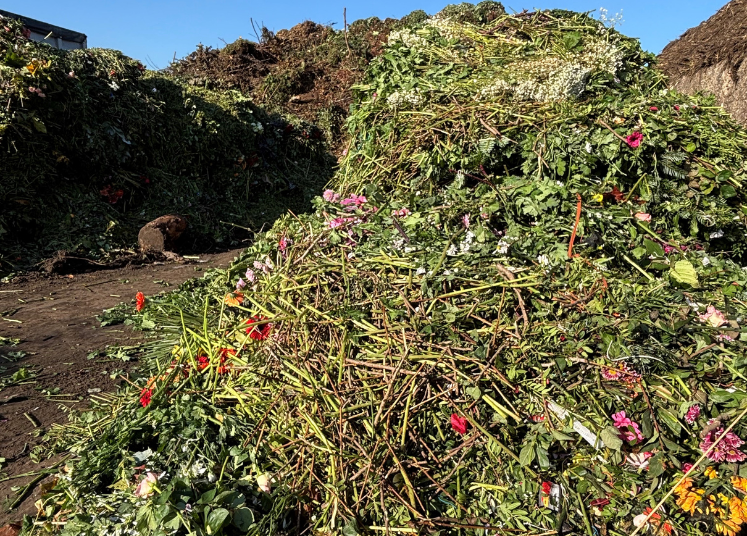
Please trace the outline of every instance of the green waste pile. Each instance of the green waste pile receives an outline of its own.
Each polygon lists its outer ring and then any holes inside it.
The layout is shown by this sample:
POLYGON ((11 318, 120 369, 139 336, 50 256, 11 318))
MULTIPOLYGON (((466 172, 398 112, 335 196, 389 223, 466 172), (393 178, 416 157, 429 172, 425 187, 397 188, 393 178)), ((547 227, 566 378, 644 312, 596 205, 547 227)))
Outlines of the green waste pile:
POLYGON ((389 35, 387 49, 370 64, 365 82, 357 86, 346 157, 312 215, 285 215, 226 271, 214 271, 168 295, 146 298, 108 312, 103 319, 156 331, 142 377, 51 432, 55 448, 73 454, 39 505, 39 517, 25 520, 27 533, 100 534, 585 534, 736 534, 747 519, 747 491, 745 342, 746 286, 745 132, 708 98, 673 93, 639 44, 587 15, 552 10, 465 22, 454 15, 475 9, 464 4, 389 35))
POLYGON ((249 235, 241 227, 257 230, 288 210, 301 211, 310 207, 311 191, 318 191, 331 177, 334 160, 326 154, 325 144, 315 128, 299 120, 266 113, 238 91, 216 91, 195 87, 169 75, 147 71, 143 65, 115 51, 100 49, 61 51, 25 38, 19 22, 4 18, 0 27, 0 98, 4 103, 0 112, 0 262, 4 263, 0 270, 29 265, 59 249, 104 257, 117 248, 132 247, 142 224, 171 211, 187 216, 193 235, 188 247, 228 246, 249 235))

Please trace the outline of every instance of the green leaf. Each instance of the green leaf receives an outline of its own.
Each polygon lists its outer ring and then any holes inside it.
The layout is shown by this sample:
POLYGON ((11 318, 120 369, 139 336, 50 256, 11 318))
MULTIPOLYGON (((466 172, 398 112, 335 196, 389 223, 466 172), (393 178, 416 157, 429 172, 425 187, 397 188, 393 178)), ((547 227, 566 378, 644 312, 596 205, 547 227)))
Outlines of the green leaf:
POLYGON ((658 411, 658 415, 661 420, 671 429, 674 434, 679 435, 682 428, 679 422, 673 414, 667 410, 662 408, 658 411))
POLYGON ((359 530, 357 522, 354 518, 351 518, 345 525, 342 530, 343 536, 359 536, 359 530))
POLYGON ((465 391, 467 395, 468 395, 475 400, 480 400, 482 397, 482 393, 479 387, 470 387, 472 388, 467 388, 465 391))
POLYGON ((536 453, 534 443, 530 442, 524 446, 520 452, 519 458, 521 466, 527 466, 533 462, 536 453))
POLYGON ((648 239, 644 239, 644 245, 647 251, 650 255, 654 255, 660 257, 664 257, 664 251, 660 244, 648 239))
POLYGON ((254 514, 251 509, 247 508, 239 508, 235 510, 233 517, 233 525, 237 527, 241 532, 247 532, 252 525, 253 525, 255 521, 254 514))
POLYGON ((737 196, 737 193, 734 187, 728 184, 726 184, 721 186, 720 191, 720 195, 725 198, 729 198, 737 196))
POLYGON ((697 147, 695 143, 691 142, 690 143, 689 142, 685 148, 685 150, 686 152, 691 153, 695 151, 697 147))
POLYGON ((548 454, 547 450, 541 447, 536 448, 537 459, 541 470, 545 470, 549 469, 550 465, 548 454))
POLYGON ((222 508, 218 508, 210 512, 207 519, 207 524, 206 526, 208 534, 215 534, 225 525, 228 520, 230 513, 227 509, 222 508))
POLYGON ((613 426, 608 426, 601 432, 600 437, 603 442, 607 448, 618 451, 620 450, 624 442, 620 439, 618 430, 613 426))
POLYGON ((670 270, 670 276, 678 283, 688 285, 696 289, 699 285, 697 273, 691 263, 687 260, 681 260, 676 262, 670 270))
POLYGON ((44 124, 41 120, 36 117, 32 117, 31 119, 34 127, 37 131, 46 134, 47 132, 46 126, 44 124))

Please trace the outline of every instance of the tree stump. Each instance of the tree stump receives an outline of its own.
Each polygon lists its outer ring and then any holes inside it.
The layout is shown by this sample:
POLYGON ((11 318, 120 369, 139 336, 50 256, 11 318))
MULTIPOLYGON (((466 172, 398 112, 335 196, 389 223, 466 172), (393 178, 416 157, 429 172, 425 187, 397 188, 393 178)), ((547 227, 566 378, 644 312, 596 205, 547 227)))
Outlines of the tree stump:
POLYGON ((185 218, 175 215, 165 215, 154 220, 143 226, 139 232, 138 241, 141 251, 146 252, 156 252, 173 251, 181 235, 187 228, 187 222, 185 218))

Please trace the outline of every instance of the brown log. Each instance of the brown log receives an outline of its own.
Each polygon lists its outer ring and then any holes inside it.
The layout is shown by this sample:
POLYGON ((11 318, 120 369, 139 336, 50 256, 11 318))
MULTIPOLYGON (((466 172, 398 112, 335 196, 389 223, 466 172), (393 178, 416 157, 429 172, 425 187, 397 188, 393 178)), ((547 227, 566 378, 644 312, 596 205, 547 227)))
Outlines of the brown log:
POLYGON ((157 252, 172 251, 175 249, 180 237, 187 228, 187 222, 185 218, 175 215, 164 215, 150 222, 141 228, 138 236, 138 240, 140 248, 143 252, 157 252))

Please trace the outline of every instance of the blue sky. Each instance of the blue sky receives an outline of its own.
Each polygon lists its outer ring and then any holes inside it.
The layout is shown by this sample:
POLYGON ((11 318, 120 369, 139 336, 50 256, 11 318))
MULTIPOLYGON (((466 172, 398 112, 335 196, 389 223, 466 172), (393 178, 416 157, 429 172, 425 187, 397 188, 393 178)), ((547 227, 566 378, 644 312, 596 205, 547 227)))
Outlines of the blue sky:
MULTIPOLYGON (((321 23, 338 23, 335 28, 341 28, 343 8, 347 8, 348 22, 372 16, 399 18, 416 9, 422 9, 432 15, 447 4, 449 0, 384 0, 372 1, 352 0, 326 0, 322 2, 291 0, 149 0, 114 1, 110 0, 78 0, 71 2, 47 0, 3 0, 0 8, 87 34, 89 47, 115 48, 146 63, 150 68, 167 66, 174 56, 181 57, 192 51, 198 43, 218 47, 241 36, 253 40, 252 19, 275 31, 309 20, 321 23)), ((506 9, 560 8, 581 11, 595 10, 604 6, 611 16, 621 11, 625 22, 618 28, 627 35, 640 38, 644 48, 657 53, 669 42, 715 13, 728 0, 505 0, 506 9)))

